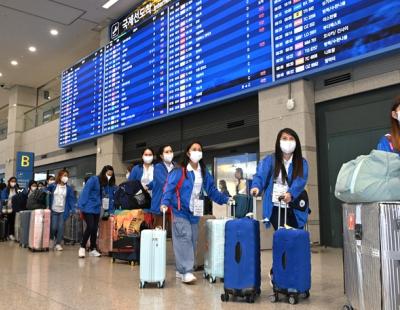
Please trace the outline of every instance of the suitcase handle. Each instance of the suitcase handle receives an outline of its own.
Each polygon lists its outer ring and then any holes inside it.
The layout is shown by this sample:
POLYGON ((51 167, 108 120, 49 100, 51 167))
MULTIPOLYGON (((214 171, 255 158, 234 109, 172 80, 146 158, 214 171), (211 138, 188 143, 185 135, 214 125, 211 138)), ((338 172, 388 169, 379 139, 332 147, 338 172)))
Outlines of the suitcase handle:
POLYGON ((166 215, 166 211, 168 210, 164 209, 162 210, 163 216, 163 230, 165 230, 166 215))
POLYGON ((234 219, 235 217, 235 212, 236 202, 233 200, 229 200, 226 205, 226 216, 227 218, 231 218, 233 216, 234 219), (229 209, 231 209, 231 212, 229 212, 229 209), (228 214, 231 213, 231 215, 228 214))
POLYGON ((282 201, 284 200, 284 196, 280 196, 278 199, 279 201, 278 218, 278 229, 281 228, 283 228, 287 226, 287 207, 286 205, 284 216, 284 226, 281 226, 281 217, 282 201))

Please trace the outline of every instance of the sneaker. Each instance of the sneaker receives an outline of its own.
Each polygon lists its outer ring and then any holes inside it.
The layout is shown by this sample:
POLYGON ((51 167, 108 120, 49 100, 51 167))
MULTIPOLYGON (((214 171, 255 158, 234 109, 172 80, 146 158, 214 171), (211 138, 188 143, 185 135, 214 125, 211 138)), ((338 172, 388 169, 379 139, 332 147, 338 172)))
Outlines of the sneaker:
POLYGON ((96 250, 92 250, 89 254, 89 256, 94 257, 99 257, 102 255, 96 250))
POLYGON ((269 279, 270 279, 269 283, 272 288, 274 287, 273 282, 273 273, 271 268, 269 275, 269 279))
POLYGON ((58 251, 63 251, 63 249, 61 245, 59 244, 58 243, 55 247, 55 250, 58 251))
POLYGON ((14 235, 9 235, 9 240, 11 241, 15 241, 15 239, 14 235))
POLYGON ((181 272, 176 271, 176 277, 177 279, 181 279, 182 281, 183 275, 184 274, 179 273, 181 272))
POLYGON ((78 254, 79 258, 84 258, 86 253, 84 252, 86 252, 85 248, 82 248, 82 246, 79 250, 78 254))
POLYGON ((182 282, 186 284, 190 284, 194 283, 197 279, 192 273, 187 273, 185 274, 184 274, 182 278, 182 282))

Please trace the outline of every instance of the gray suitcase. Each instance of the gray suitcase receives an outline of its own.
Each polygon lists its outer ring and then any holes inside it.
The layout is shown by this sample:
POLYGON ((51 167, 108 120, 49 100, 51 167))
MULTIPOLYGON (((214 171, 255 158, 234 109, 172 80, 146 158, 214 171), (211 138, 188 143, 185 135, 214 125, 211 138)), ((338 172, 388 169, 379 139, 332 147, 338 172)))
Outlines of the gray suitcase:
POLYGON ((82 239, 83 233, 83 223, 81 219, 80 218, 79 214, 71 214, 67 219, 65 222, 64 227, 64 243, 73 245, 76 243, 80 243, 82 239))
POLYGON ((344 309, 358 309, 362 310, 373 309, 380 309, 389 310, 400 309, 400 202, 394 203, 348 204, 343 205, 344 258, 344 268, 345 290, 349 305, 344 305, 344 309))
POLYGON ((20 217, 20 213, 18 212, 16 212, 15 217, 14 232, 15 242, 19 242, 20 238, 20 224, 21 226, 20 217))
POLYGON ((20 241, 19 239, 20 246, 25 248, 28 247, 29 243, 29 238, 30 222, 31 212, 33 211, 21 211, 20 213, 19 211, 20 220, 19 235, 20 241))

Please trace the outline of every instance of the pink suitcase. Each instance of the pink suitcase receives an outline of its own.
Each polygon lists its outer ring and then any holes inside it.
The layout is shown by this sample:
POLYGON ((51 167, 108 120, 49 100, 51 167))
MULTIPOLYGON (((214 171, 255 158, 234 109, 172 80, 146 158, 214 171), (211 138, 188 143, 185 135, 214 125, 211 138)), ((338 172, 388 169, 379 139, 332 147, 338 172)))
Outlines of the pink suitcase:
POLYGON ((114 232, 115 218, 111 215, 107 221, 100 220, 99 227, 99 231, 98 246, 100 251, 102 255, 110 255, 112 251, 113 247, 113 234, 114 232))
POLYGON ((29 249, 32 251, 48 251, 49 249, 50 230, 51 212, 50 210, 37 209, 37 210, 32 211, 30 220, 29 237, 29 249))

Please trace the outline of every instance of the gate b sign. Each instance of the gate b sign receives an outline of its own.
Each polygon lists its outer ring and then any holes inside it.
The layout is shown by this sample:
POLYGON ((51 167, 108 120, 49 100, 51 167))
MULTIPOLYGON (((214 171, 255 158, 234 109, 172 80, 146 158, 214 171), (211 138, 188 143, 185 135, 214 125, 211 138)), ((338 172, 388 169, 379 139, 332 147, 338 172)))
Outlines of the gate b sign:
POLYGON ((17 156, 16 175, 19 185, 26 188, 28 185, 29 181, 33 179, 34 175, 34 153, 28 152, 17 152, 17 156))

